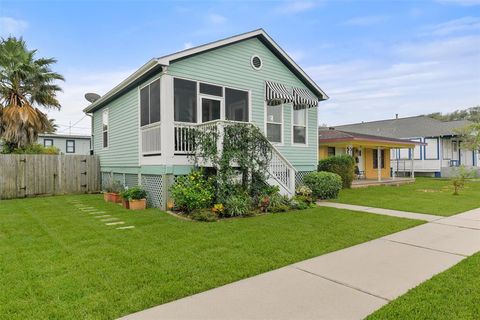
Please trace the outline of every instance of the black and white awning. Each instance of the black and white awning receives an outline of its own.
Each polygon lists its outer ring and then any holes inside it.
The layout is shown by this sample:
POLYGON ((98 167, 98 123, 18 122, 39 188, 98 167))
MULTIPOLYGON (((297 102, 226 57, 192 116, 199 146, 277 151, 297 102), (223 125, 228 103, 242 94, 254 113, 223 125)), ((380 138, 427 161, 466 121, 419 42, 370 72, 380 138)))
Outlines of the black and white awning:
POLYGON ((294 101, 294 97, 292 93, 287 89, 287 87, 281 84, 269 81, 265 81, 266 87, 265 94, 265 98, 267 102, 272 104, 285 103, 289 103, 294 101))
POLYGON ((309 108, 312 107, 316 107, 318 104, 318 100, 317 98, 312 96, 306 89, 298 88, 293 88, 294 104, 296 106, 305 106, 309 108))

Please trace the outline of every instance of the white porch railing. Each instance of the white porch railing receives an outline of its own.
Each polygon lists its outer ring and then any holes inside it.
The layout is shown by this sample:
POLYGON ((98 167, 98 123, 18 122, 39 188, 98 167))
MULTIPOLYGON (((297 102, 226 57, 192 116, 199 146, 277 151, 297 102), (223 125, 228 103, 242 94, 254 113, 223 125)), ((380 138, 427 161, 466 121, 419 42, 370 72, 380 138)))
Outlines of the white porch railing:
MULTIPOLYGON (((234 124, 239 123, 250 126, 254 125, 250 123, 222 120, 215 120, 199 124, 176 122, 174 126, 174 148, 175 154, 189 154, 193 153, 195 148, 192 136, 195 129, 211 132, 216 129, 219 138, 217 142, 217 148, 221 153, 222 147, 222 141, 223 131, 225 127, 234 124)), ((271 160, 269 164, 268 173, 272 180, 273 179, 280 188, 283 194, 293 195, 295 190, 295 175, 296 171, 292 164, 288 161, 274 145, 270 144, 271 150, 271 160)))
POLYGON ((142 153, 142 154, 146 155, 151 154, 155 154, 161 152, 161 123, 157 123, 150 125, 142 127, 141 128, 142 153))

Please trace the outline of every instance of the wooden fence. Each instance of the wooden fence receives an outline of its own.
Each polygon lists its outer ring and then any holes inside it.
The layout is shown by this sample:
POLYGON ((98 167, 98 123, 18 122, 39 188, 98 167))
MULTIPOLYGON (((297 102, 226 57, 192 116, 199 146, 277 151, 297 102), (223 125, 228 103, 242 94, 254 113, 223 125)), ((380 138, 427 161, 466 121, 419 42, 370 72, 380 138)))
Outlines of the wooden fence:
POLYGON ((39 195, 53 195, 75 193, 86 193, 99 191, 101 178, 99 160, 98 156, 82 155, 12 155, 0 155, 0 199, 5 199, 18 198, 39 195))

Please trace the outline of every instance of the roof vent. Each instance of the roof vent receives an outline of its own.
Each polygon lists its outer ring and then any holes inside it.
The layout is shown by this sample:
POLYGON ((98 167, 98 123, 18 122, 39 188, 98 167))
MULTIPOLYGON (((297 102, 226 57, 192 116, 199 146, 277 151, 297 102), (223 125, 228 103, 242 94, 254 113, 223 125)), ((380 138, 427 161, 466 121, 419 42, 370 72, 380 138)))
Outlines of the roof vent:
POLYGON ((262 60, 261 59, 258 55, 253 55, 251 58, 251 63, 252 67, 256 70, 260 70, 262 68, 263 64, 262 60))

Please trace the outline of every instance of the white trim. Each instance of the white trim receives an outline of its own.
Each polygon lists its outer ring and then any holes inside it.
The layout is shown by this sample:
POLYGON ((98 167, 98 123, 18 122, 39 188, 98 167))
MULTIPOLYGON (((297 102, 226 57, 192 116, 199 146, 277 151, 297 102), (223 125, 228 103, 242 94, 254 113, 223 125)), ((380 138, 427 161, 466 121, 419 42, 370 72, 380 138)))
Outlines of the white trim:
POLYGON ((262 69, 263 67, 263 60, 260 56, 260 55, 256 54, 256 53, 251 56, 250 63, 252 68, 257 71, 262 69), (254 58, 258 58, 260 61, 260 67, 255 67, 255 64, 254 66, 253 60, 254 58))
POLYGON ((124 89, 133 82, 137 80, 146 73, 158 65, 165 66, 170 65, 171 61, 223 46, 251 38, 260 36, 264 38, 299 74, 303 79, 315 89, 317 97, 321 95, 321 100, 326 100, 329 98, 325 93, 301 68, 283 49, 279 47, 277 43, 262 29, 252 31, 196 47, 188 49, 172 54, 157 58, 152 59, 145 64, 126 79, 109 91, 106 94, 83 110, 85 113, 89 113, 106 100, 110 98, 124 89))
POLYGON ((108 150, 110 146, 110 121, 109 108, 104 108, 102 112, 101 124, 102 142, 102 150, 108 150), (104 116, 105 112, 107 115, 107 129, 108 130, 104 130, 104 116), (107 147, 105 147, 104 139, 104 135, 105 131, 107 132, 107 147))
POLYGON ((294 124, 294 105, 292 102, 291 111, 291 145, 297 147, 308 147, 308 122, 309 120, 308 113, 311 108, 309 108, 306 106, 304 106, 305 110, 305 143, 295 143, 294 140, 294 128, 295 126, 302 127, 294 124))
POLYGON ((272 122, 268 121, 267 116, 268 118, 268 113, 267 109, 269 106, 265 100, 264 102, 264 132, 265 136, 269 142, 273 145, 277 147, 280 146, 284 146, 284 131, 285 127, 284 114, 284 105, 283 103, 279 105, 273 106, 270 107, 281 108, 281 122, 272 122), (267 125, 268 123, 273 124, 277 124, 281 125, 281 140, 280 142, 276 142, 268 140, 267 125))

